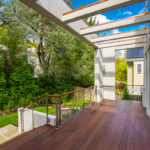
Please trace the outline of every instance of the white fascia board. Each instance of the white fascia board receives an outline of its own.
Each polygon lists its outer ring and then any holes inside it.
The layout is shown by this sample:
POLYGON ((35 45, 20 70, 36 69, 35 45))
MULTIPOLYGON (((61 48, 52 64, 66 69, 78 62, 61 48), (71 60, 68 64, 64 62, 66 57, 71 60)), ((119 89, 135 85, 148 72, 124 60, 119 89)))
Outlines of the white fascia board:
POLYGON ((150 22, 150 15, 149 13, 144 15, 140 14, 142 15, 140 15, 126 18, 114 21, 111 21, 107 23, 97 25, 85 28, 81 28, 80 30, 80 34, 83 35, 95 33, 102 32, 104 31, 116 29, 129 26, 135 25, 139 24, 146 23, 150 22))
POLYGON ((104 48, 113 47, 126 45, 140 43, 145 43, 145 39, 132 39, 134 40, 120 41, 112 43, 103 44, 99 44, 99 48, 104 48))
POLYGON ((127 6, 133 4, 144 1, 145 0, 101 0, 103 1, 99 1, 89 5, 82 7, 79 9, 77 9, 73 11, 67 12, 62 15, 62 21, 64 22, 68 22, 66 23, 78 20, 91 16, 106 12, 116 9, 127 6))
MULTIPOLYGON (((146 35, 147 34, 147 30, 145 27, 144 29, 136 30, 125 32, 118 33, 109 35, 107 35, 99 37, 91 38, 91 42, 95 43, 100 42, 109 41, 113 40, 117 39, 115 40, 119 39, 117 40, 129 37, 132 37, 146 35)), ((149 28, 149 32, 150 34, 150 30, 149 28)))
POLYGON ((97 48, 97 46, 93 43, 90 42, 91 35, 85 36, 80 35, 80 28, 83 27, 88 27, 88 25, 82 20, 80 20, 77 22, 72 23, 68 24, 64 23, 61 21, 62 17, 62 13, 64 13, 66 11, 70 11, 71 9, 64 1, 60 0, 19 0, 29 7, 40 13, 41 15, 45 16, 45 17, 59 25, 68 31, 82 40, 91 46, 95 48, 97 48))

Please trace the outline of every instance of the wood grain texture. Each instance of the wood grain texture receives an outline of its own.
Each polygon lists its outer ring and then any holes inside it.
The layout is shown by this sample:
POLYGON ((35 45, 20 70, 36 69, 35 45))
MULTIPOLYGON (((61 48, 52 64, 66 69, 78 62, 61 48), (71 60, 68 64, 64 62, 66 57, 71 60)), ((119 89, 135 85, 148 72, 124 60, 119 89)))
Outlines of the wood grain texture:
POLYGON ((105 100, 100 103, 94 104, 90 107, 78 112, 64 121, 61 128, 57 130, 53 127, 47 126, 41 127, 32 131, 23 134, 1 145, 0 146, 0 150, 34 150, 32 149, 41 150, 150 150, 150 122, 146 115, 145 111, 140 102, 132 101, 117 101, 105 100))

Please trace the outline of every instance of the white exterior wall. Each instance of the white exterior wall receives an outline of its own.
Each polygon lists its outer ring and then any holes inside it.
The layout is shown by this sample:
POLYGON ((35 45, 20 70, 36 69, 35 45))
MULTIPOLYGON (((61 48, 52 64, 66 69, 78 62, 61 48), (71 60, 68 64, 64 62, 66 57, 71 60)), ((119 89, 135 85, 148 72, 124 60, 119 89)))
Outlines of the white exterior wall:
POLYGON ((95 91, 95 101, 101 101, 102 99, 106 99, 115 100, 115 89, 114 87, 110 87, 98 88, 103 85, 104 86, 115 86, 115 50, 111 49, 113 48, 109 48, 101 49, 100 48, 95 50, 95 86, 97 86, 97 91, 95 91), (96 96, 97 94, 97 98, 96 96))
POLYGON ((143 79, 144 69, 144 65, 143 61, 136 61, 138 62, 134 62, 134 85, 143 85, 143 79), (140 64, 142 65, 142 73, 140 74, 137 73, 137 65, 140 64))
POLYGON ((94 100, 97 102, 101 101, 103 98, 103 89, 99 87, 103 85, 103 60, 102 51, 99 49, 95 49, 95 86, 98 86, 96 87, 95 88, 95 95, 94 100))
POLYGON ((145 88, 145 104, 147 112, 147 114, 150 118, 150 51, 148 51, 146 55, 146 70, 145 83, 146 81, 145 88))
POLYGON ((145 45, 144 54, 145 52, 144 63, 144 69, 145 67, 144 76, 144 94, 143 101, 143 105, 146 109, 147 114, 150 118, 150 39, 149 42, 145 45))
MULTIPOLYGON (((25 110, 21 112, 19 111, 23 108, 19 108, 18 111, 18 129, 20 133, 23 132, 29 131, 34 129, 35 128, 36 128, 46 125, 47 120, 46 117, 46 113, 38 112, 39 111, 34 111, 30 109, 25 109, 25 110)), ((54 115, 48 114, 48 124, 54 126, 56 125, 56 116, 54 115)))
POLYGON ((115 49, 111 48, 104 48, 103 50, 102 48, 104 62, 105 70, 103 76, 103 85, 106 86, 104 85, 108 86, 106 85, 110 86, 114 86, 114 87, 104 87, 104 97, 102 98, 106 99, 115 100, 115 54, 115 49))
POLYGON ((96 94, 97 96, 97 100, 100 101, 103 99, 115 100, 115 51, 118 50, 123 49, 136 48, 145 46, 142 44, 130 44, 132 45, 118 46, 118 47, 100 48, 95 50, 95 85, 99 86, 103 85, 104 86, 114 86, 112 87, 104 87, 100 89, 98 87, 97 92, 95 89, 95 102, 96 100, 96 94))

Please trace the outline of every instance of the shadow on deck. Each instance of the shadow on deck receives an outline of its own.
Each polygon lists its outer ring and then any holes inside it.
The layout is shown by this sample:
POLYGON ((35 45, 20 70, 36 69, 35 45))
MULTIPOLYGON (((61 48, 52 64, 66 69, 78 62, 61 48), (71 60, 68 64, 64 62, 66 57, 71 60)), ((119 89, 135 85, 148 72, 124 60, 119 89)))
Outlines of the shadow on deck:
POLYGON ((113 101, 105 100, 100 103, 92 106, 92 107, 79 112, 65 120, 62 124, 61 128, 57 130, 53 127, 47 126, 41 127, 32 131, 23 134, 1 145, 0 146, 0 150, 35 150, 33 149, 40 150, 150 150, 150 124, 149 120, 146 116, 145 111, 140 103, 135 101, 113 101))

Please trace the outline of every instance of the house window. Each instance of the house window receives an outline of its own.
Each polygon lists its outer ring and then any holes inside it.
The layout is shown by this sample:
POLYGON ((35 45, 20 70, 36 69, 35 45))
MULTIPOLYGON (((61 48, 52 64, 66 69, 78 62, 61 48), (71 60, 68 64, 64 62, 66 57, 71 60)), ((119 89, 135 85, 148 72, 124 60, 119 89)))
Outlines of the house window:
POLYGON ((137 64, 137 74, 142 74, 142 64, 137 64))

